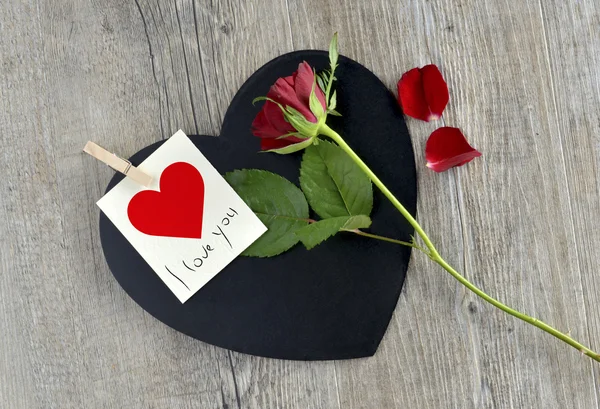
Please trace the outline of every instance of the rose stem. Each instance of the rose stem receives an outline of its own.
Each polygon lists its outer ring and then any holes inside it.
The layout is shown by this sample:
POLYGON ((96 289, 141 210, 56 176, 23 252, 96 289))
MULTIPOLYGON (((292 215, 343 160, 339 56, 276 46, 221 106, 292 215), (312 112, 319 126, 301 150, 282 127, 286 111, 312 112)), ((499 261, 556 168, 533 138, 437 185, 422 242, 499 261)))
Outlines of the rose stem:
POLYGON ((599 362, 600 362, 600 355, 575 340, 566 334, 537 319, 511 308, 485 293, 473 284, 458 272, 443 259, 427 235, 419 224, 400 202, 371 170, 343 139, 340 135, 325 124, 322 124, 319 130, 320 134, 328 137, 338 144, 339 147, 346 152, 359 167, 382 192, 412 226, 426 245, 427 250, 420 248, 426 254, 449 273, 463 285, 484 300, 503 311, 513 316, 539 328, 570 345, 585 355, 599 362))
POLYGON ((349 230, 347 229, 341 229, 341 231, 353 233, 362 236, 383 241, 392 243, 405 246, 412 247, 420 250, 426 253, 426 250, 422 248, 415 243, 394 239, 369 233, 363 231, 358 229, 349 230))

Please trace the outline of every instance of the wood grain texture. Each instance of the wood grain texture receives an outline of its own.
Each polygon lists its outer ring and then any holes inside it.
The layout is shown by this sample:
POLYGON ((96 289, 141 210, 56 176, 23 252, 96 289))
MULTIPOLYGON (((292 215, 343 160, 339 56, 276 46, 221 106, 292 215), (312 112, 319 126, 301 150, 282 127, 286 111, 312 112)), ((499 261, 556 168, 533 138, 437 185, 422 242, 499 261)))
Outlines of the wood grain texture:
POLYGON ((419 220, 451 264, 492 295, 571 334, 600 350, 599 271, 600 155, 600 12, 594 0, 562 1, 460 0, 332 0, 221 1, 183 0, 52 0, 0 1, 0 164, 4 170, 0 191, 0 406, 10 408, 418 408, 600 408, 600 367, 553 338, 484 304, 423 256, 415 254, 394 317, 376 356, 364 360, 308 363, 270 360, 234 353, 192 340, 154 320, 125 295, 108 271, 99 242, 97 201, 113 172, 80 152, 88 138, 126 156, 180 128, 189 133, 217 134, 229 101, 246 78, 264 63, 286 51, 309 48, 326 49, 332 31, 340 32, 341 52, 370 68, 393 90, 402 71, 432 62, 440 66, 449 83, 452 98, 442 122, 428 124, 409 119, 419 171, 419 220), (484 156, 467 166, 437 175, 423 167, 423 149, 427 136, 441 124, 460 127, 484 156))

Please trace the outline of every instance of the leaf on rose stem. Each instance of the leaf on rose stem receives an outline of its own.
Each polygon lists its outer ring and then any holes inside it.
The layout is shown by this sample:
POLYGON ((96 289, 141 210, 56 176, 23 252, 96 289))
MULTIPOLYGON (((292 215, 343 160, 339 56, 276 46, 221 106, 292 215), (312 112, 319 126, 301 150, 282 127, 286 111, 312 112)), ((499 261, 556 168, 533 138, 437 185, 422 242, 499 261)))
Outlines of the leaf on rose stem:
POLYGON ((361 215, 370 215, 373 203, 373 195, 371 181, 343 150, 331 142, 321 140, 319 144, 306 148, 302 161, 300 172, 300 185, 312 209, 323 219, 335 217, 361 215))
POLYGON ((338 33, 336 32, 333 36, 330 43, 329 48, 329 55, 330 65, 334 70, 337 63, 339 54, 338 53, 338 33))
POLYGON ((317 75, 316 78, 317 84, 318 82, 319 87, 324 94, 326 91, 326 87, 322 77, 319 75, 317 75))
POLYGON ((329 103, 329 107, 328 109, 332 111, 335 110, 337 103, 337 90, 334 90, 333 94, 331 95, 329 103))
POLYGON ((322 74, 323 74, 323 78, 327 87, 328 83, 329 84, 330 79, 331 75, 331 71, 329 70, 324 70, 322 74))
POLYGON ((362 215, 356 216, 345 216, 326 219, 310 224, 296 231, 296 235, 308 250, 309 250, 336 234, 341 230, 352 230, 369 227, 371 223, 371 219, 368 216, 362 215))
POLYGON ((242 255, 257 257, 270 257, 283 253, 295 245, 300 239, 294 234, 298 230, 308 225, 309 211, 307 202, 301 190, 286 179, 270 172, 254 169, 243 169, 230 172, 224 175, 226 180, 250 208, 258 216, 268 229, 263 235, 242 253, 242 255))

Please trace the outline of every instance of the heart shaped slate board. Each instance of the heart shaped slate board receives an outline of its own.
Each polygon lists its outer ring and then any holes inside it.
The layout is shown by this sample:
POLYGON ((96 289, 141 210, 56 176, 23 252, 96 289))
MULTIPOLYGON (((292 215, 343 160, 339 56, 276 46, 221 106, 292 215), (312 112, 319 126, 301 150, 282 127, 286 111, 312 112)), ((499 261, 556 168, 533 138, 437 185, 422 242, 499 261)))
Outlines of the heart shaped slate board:
MULTIPOLYGON (((410 248, 348 234, 339 234, 308 252, 300 244, 284 254, 271 258, 238 257, 187 302, 182 305, 104 214, 100 214, 100 233, 103 250, 110 269, 121 286, 133 300, 154 317, 178 331, 210 344, 248 354, 282 359, 305 360, 349 359, 374 355, 387 327, 401 291, 410 257, 410 248)), ((416 173, 412 146, 407 128, 395 97, 373 73, 353 60, 341 56, 336 81, 338 110, 344 117, 328 117, 328 124, 339 132, 413 215, 416 209, 416 173)), ((328 68, 327 53, 313 50, 293 52, 276 58, 255 72, 238 91, 226 113, 220 137, 190 136, 191 140, 221 173, 244 168, 260 168, 280 174, 298 185, 301 153, 289 155, 258 154, 259 140, 251 135, 250 125, 262 104, 252 105, 252 99, 265 94, 278 77, 290 75, 304 59, 318 70, 328 68)), ((375 198, 370 232, 408 241, 414 230, 375 187, 375 198)), ((129 159, 137 166, 164 142, 160 141, 143 149, 129 159)), ((116 185, 124 176, 116 174, 108 185, 107 191, 116 185)))

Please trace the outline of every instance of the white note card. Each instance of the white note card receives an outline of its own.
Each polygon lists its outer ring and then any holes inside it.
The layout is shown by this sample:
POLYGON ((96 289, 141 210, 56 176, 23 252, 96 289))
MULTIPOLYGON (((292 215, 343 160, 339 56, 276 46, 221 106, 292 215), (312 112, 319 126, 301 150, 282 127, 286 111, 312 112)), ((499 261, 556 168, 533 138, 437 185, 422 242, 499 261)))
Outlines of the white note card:
POLYGON ((151 186, 147 189, 126 177, 96 203, 100 208, 180 301, 184 303, 264 233, 267 229, 257 217, 184 133, 180 130, 162 145, 137 167, 154 178, 151 186))

